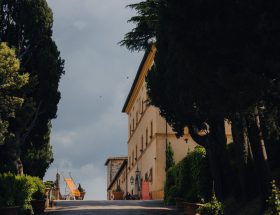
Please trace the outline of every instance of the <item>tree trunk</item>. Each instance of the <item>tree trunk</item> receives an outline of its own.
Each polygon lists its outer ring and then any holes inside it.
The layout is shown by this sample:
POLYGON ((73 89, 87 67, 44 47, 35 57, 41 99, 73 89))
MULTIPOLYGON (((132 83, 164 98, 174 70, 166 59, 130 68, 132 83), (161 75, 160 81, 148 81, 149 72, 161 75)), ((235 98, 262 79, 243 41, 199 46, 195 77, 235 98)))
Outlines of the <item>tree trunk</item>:
POLYGON ((23 169, 23 165, 21 160, 19 156, 18 155, 15 161, 14 160, 14 164, 15 166, 17 171, 16 174, 19 175, 23 175, 24 174, 23 169))
POLYGON ((236 113, 232 121, 232 133, 234 148, 236 156, 238 176, 240 182, 241 194, 241 200, 246 201, 256 196, 257 194, 255 187, 256 186, 255 179, 255 173, 253 165, 253 157, 250 144, 248 137, 248 133, 246 125, 246 121, 241 113, 236 113))
POLYGON ((247 118, 248 128, 248 135, 251 145, 254 158, 254 159, 258 181, 259 189, 261 195, 263 206, 265 206, 265 203, 268 198, 269 194, 270 183, 271 179, 271 175, 269 167, 267 161, 267 155, 264 141, 262 131, 261 131, 259 115, 258 108, 255 106, 252 111, 251 114, 249 114, 247 118))
POLYGON ((15 137, 15 143, 16 141, 15 148, 15 155, 14 162, 13 162, 17 172, 16 173, 16 174, 21 175, 25 174, 24 173, 23 170, 23 165, 21 159, 21 143, 20 145, 21 141, 21 136, 19 132, 16 132, 15 137))
POLYGON ((231 183, 231 172, 228 158, 226 150, 226 138, 224 120, 223 118, 219 119, 214 119, 208 122, 210 129, 209 133, 204 136, 199 136, 194 126, 189 126, 190 134, 195 142, 205 148, 209 161, 211 172, 212 177, 214 181, 214 186, 215 192, 217 197, 222 200, 226 198, 230 191, 231 183))
POLYGON ((221 178, 221 190, 222 192, 221 199, 224 199, 231 193, 233 181, 232 180, 232 172, 227 151, 227 140, 225 130, 225 120, 222 118, 217 118, 219 117, 216 118, 209 121, 210 127, 210 135, 212 143, 212 150, 216 157, 217 161, 217 165, 220 170, 221 178))

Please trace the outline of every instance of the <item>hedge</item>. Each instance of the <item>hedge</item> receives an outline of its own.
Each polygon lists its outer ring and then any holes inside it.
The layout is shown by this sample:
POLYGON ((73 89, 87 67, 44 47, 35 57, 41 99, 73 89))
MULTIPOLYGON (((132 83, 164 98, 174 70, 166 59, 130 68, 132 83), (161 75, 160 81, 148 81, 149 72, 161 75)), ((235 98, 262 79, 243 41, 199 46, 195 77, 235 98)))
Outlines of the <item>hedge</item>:
POLYGON ((9 173, 4 173, 0 174, 0 207, 15 206, 19 206, 21 207, 20 214, 26 215, 32 213, 32 208, 30 203, 36 192, 40 189, 40 192, 45 192, 45 187, 40 178, 26 175, 20 176, 21 175, 16 175, 9 173))
POLYGON ((182 198, 189 202, 202 202, 211 198, 212 190, 212 180, 207 160, 205 148, 198 146, 193 151, 189 153, 185 158, 173 167, 168 170, 166 176, 165 189, 165 195, 164 199, 167 204, 173 204, 176 197, 182 198))

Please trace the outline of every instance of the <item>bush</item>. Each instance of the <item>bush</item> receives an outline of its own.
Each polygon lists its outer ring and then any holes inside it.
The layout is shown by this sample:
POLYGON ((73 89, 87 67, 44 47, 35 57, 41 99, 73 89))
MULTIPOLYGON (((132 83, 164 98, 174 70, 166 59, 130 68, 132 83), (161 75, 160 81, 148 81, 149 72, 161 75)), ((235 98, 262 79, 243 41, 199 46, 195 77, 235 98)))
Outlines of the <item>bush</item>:
POLYGON ((192 202, 199 202, 203 200, 203 199, 208 200, 211 198, 212 186, 212 181, 206 156, 206 152, 204 148, 197 146, 194 151, 189 153, 183 160, 173 167, 168 170, 166 176, 165 189, 165 203, 169 204, 174 202, 174 197, 178 197, 183 198, 187 201, 192 202))
POLYGON ((16 199, 15 201, 16 195, 16 180, 14 175, 10 173, 3 173, 5 174, 0 174, 0 207, 2 207, 15 206, 16 204, 16 199))
POLYGON ((79 182, 78 189, 80 192, 85 192, 85 189, 83 188, 82 187, 80 183, 79 182))
POLYGON ((272 184, 272 190, 271 195, 267 201, 267 208, 265 214, 266 215, 280 215, 280 191, 278 187, 276 186, 275 181, 272 181, 271 186, 272 184))
POLYGON ((34 195, 38 195, 35 193, 41 193, 45 194, 45 187, 42 181, 42 180, 37 177, 33 177, 25 175, 22 176, 9 173, 0 174, 0 207, 17 206, 21 206, 21 214, 31 214, 32 210, 30 202, 31 202, 32 198, 34 198, 34 195))
POLYGON ((224 213, 224 211, 222 203, 218 201, 214 193, 213 195, 210 202, 209 202, 205 204, 200 208, 197 211, 202 215, 223 215, 224 213))
POLYGON ((115 190, 112 191, 114 192, 123 192, 121 189, 120 185, 118 183, 117 186, 115 190))
POLYGON ((45 199, 46 187, 42 180, 38 177, 33 177, 33 182, 35 186, 35 191, 32 196, 32 199, 38 200, 42 200, 45 199))
POLYGON ((45 187, 49 189, 55 188, 54 187, 55 185, 53 181, 48 181, 44 182, 45 187))
POLYGON ((33 177, 25 175, 21 176, 19 175, 15 175, 17 176, 14 176, 16 180, 16 188, 15 197, 16 201, 15 201, 17 206, 21 206, 21 214, 31 214, 32 208, 30 203, 32 199, 32 196, 33 194, 36 190, 33 180, 33 177))

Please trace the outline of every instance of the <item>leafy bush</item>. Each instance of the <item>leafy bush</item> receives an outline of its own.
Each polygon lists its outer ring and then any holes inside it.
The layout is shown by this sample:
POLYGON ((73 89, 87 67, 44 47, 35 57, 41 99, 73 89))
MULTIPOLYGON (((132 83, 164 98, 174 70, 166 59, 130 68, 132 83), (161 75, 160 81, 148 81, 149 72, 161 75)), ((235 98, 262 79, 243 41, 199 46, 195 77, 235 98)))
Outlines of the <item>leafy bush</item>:
POLYGON ((50 189, 54 188, 54 182, 52 181, 47 181, 45 182, 44 183, 46 188, 50 189))
POLYGON ((45 199, 46 187, 42 180, 38 177, 33 177, 33 182, 35 186, 35 191, 32 196, 32 199, 41 200, 45 199))
POLYGON ((178 197, 183 198, 187 201, 192 202, 199 202, 203 200, 201 199, 209 200, 211 196, 212 185, 212 181, 206 156, 206 152, 204 148, 197 146, 194 151, 189 153, 183 160, 173 167, 168 170, 166 176, 165 189, 165 203, 170 204, 174 203, 174 197, 178 197))
POLYGON ((41 196, 41 193, 45 194, 45 187, 42 181, 42 180, 37 177, 34 177, 26 175, 20 176, 21 175, 16 175, 9 173, 0 174, 0 207, 15 206, 21 206, 21 214, 28 215, 26 214, 31 214, 32 210, 31 204, 30 203, 32 199, 32 198, 36 198, 34 196, 38 195, 39 192, 41 196))
POLYGON ((2 207, 15 206, 16 204, 16 199, 15 201, 16 193, 16 179, 14 175, 10 173, 2 173, 4 174, 0 174, 0 207, 2 207))
POLYGON ((117 184, 117 186, 115 190, 112 191, 114 192, 122 192, 121 188, 119 184, 117 184))
POLYGON ((78 189, 80 192, 85 192, 85 189, 83 188, 82 187, 80 183, 79 182, 78 189))
POLYGON ((223 215, 224 213, 224 211, 222 203, 218 201, 214 193, 213 195, 210 202, 209 202, 205 204, 200 208, 197 211, 202 215, 223 215))
POLYGON ((35 185, 34 187, 33 177, 25 175, 21 176, 20 175, 16 175, 15 177, 14 175, 16 182, 15 201, 16 205, 18 206, 22 206, 23 208, 23 213, 30 210, 31 208, 30 201, 32 200, 32 196, 33 194, 36 190, 35 185))
POLYGON ((267 209, 265 213, 265 215, 280 215, 280 191, 278 187, 276 186, 275 181, 271 181, 272 189, 271 195, 267 201, 268 205, 267 204, 267 209))

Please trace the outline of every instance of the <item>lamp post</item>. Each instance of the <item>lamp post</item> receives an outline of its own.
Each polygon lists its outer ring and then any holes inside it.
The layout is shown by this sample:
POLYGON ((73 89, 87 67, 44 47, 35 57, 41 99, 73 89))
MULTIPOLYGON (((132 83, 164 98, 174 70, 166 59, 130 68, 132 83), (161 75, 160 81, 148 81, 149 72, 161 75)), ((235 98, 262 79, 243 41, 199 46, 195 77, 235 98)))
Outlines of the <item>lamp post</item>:
POLYGON ((135 172, 135 185, 136 195, 140 196, 140 192, 139 194, 140 190, 140 172, 138 168, 138 164, 137 167, 137 168, 135 172))
POLYGON ((130 180, 131 185, 133 185, 134 181, 134 177, 132 176, 131 175, 130 180))

